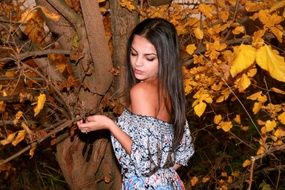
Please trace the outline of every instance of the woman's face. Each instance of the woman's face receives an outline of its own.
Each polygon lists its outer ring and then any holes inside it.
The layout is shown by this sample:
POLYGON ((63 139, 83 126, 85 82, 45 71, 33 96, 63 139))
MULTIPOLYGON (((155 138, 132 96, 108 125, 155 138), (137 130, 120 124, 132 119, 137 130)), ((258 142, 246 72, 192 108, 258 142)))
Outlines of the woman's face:
POLYGON ((130 59, 134 74, 136 78, 137 79, 141 81, 148 81, 157 79, 158 71, 158 64, 159 64, 156 50, 154 46, 145 38, 141 36, 135 34, 132 44, 131 48, 130 59))

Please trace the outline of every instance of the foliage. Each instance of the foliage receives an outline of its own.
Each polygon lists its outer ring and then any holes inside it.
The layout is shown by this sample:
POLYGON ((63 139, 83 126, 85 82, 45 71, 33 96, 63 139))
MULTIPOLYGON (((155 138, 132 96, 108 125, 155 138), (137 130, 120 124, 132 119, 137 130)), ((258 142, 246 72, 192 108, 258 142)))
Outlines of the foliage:
MULTIPOLYGON (((146 0, 137 5, 133 0, 120 0, 121 6, 131 11, 138 11, 142 19, 149 17, 162 17, 168 19, 176 26, 179 36, 183 57, 185 81, 185 93, 188 99, 187 107, 189 112, 187 114, 192 125, 191 129, 195 140, 196 153, 190 162, 190 166, 179 171, 189 189, 243 189, 248 188, 275 189, 285 185, 280 179, 284 176, 284 163, 285 109, 284 98, 285 94, 284 29, 284 13, 285 1, 266 0, 262 1, 229 0, 207 1, 200 3, 188 0, 181 3, 174 1, 169 5, 149 6, 146 0)), ((6 150, 27 150, 32 160, 36 151, 40 142, 50 137, 50 143, 54 144, 58 126, 62 124, 68 116, 67 106, 77 101, 77 97, 70 94, 78 89, 78 79, 75 75, 69 62, 76 63, 82 58, 78 35, 74 36, 69 60, 63 55, 54 39, 54 35, 46 28, 45 19, 56 21, 61 17, 45 7, 37 6, 30 8, 26 7, 24 1, 13 1, 13 3, 0 2, 0 30, 1 34, 0 45, 0 112, 1 116, 0 127, 0 174, 7 178, 14 172, 15 168, 9 161, 17 156, 6 150), (67 79, 61 82, 50 81, 46 74, 41 72, 33 57, 46 56, 53 67, 54 67, 67 79), (53 47, 52 51, 46 48, 53 47)), ((117 112, 117 103, 106 96, 102 102, 106 108, 117 112)), ((106 22, 111 22, 106 17, 109 8, 106 0, 100 0, 102 14, 106 22)), ((76 0, 66 0, 67 4, 76 12, 80 12, 80 3, 76 0)))
MULTIPOLYGON (((283 36, 284 30, 284 1, 269 1, 221 0, 223 1, 205 1, 205 3, 195 3, 188 0, 186 4, 173 2, 170 6, 148 7, 141 7, 140 11, 142 17, 163 17, 175 24, 178 31, 184 56, 185 92, 189 97, 192 109, 191 120, 204 121, 197 126, 193 121, 195 134, 205 128, 216 135, 215 128, 222 131, 225 138, 231 139, 232 142, 225 142, 231 144, 240 144, 240 147, 245 145, 249 148, 243 150, 244 155, 241 159, 238 167, 232 168, 234 160, 230 163, 217 174, 206 173, 198 175, 194 172, 189 171, 191 176, 190 185, 197 188, 212 184, 211 180, 216 180, 216 189, 233 189, 237 180, 244 187, 246 182, 249 189, 256 183, 267 185, 265 181, 258 182, 258 168, 262 165, 268 169, 270 168, 278 173, 283 157, 274 157, 280 152, 285 152, 285 128, 284 124, 285 108, 284 99, 285 91, 285 83, 284 40, 283 36), (270 164, 264 166, 263 159, 270 159, 270 164)), ((269 186, 276 187, 281 183, 278 175, 269 186)), ((200 135, 195 135, 198 155, 201 143, 200 135)), ((234 159, 233 149, 231 152, 231 159, 234 159)))
MULTIPOLYGON (((1 1, 0 6, 0 30, 1 34, 0 43, 0 111, 1 118, 0 125, 0 175, 6 179, 7 183, 1 183, 1 188, 5 188, 4 185, 8 183, 8 179, 14 181, 14 188, 18 189, 16 185, 21 179, 14 176, 16 174, 21 175, 26 173, 20 170, 26 171, 25 164, 18 164, 17 159, 23 153, 28 152, 30 159, 24 162, 32 162, 26 165, 28 168, 33 162, 35 153, 46 152, 45 150, 56 143, 57 135, 66 128, 72 126, 72 121, 66 121, 70 117, 68 112, 70 103, 76 101, 77 97, 75 97, 70 93, 76 86, 78 89, 78 82, 67 59, 63 54, 70 54, 70 50, 60 50, 59 44, 54 41, 54 37, 47 27, 45 18, 56 22, 61 16, 43 6, 27 6, 28 1, 1 1), (61 82, 54 80, 50 80, 48 72, 52 70, 54 68, 67 79, 61 82), (43 65, 38 62, 42 58, 47 58, 50 67, 43 65), (48 139, 44 146, 39 146, 43 141, 48 139), (8 162, 12 160, 16 160, 13 162, 8 162)), ((50 158, 44 161, 48 163, 52 161, 55 162, 55 158, 53 154, 50 158)), ((73 53, 72 57, 75 61, 80 55, 73 53)), ((56 173, 53 178, 56 180, 56 174, 62 178, 62 173, 56 173)), ((45 178, 40 175, 42 183, 46 183, 45 178)), ((34 189, 42 184, 36 183, 34 189)), ((54 165, 58 167, 53 170, 59 170, 58 165, 54 165)))

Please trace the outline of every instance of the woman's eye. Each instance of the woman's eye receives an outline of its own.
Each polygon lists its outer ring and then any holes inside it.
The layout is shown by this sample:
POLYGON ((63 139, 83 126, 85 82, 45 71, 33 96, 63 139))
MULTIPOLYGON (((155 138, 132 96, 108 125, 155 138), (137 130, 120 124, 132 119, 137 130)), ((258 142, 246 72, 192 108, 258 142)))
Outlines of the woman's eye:
POLYGON ((154 61, 155 59, 155 57, 150 57, 152 58, 146 58, 148 62, 149 61, 154 61))
POLYGON ((138 55, 134 52, 129 53, 132 55, 130 56, 134 56, 138 55))

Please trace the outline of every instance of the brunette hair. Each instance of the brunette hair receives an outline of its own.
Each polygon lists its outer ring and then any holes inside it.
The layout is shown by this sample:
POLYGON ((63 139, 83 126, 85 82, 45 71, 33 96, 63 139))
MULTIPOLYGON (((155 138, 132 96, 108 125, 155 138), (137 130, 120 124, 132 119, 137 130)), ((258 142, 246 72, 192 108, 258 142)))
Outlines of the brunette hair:
POLYGON ((128 91, 138 82, 135 77, 132 68, 130 58, 131 48, 135 34, 141 36, 145 38, 151 43, 153 44, 156 50, 159 63, 158 74, 159 88, 163 88, 163 92, 166 92, 170 100, 171 106, 171 113, 174 130, 173 148, 175 149, 180 143, 184 132, 184 126, 186 121, 185 108, 185 97, 183 88, 182 67, 181 69, 180 53, 178 41, 177 32, 173 24, 164 19, 160 18, 147 18, 138 24, 133 30, 128 40, 126 53, 127 57, 126 74, 127 79, 126 83, 128 91))

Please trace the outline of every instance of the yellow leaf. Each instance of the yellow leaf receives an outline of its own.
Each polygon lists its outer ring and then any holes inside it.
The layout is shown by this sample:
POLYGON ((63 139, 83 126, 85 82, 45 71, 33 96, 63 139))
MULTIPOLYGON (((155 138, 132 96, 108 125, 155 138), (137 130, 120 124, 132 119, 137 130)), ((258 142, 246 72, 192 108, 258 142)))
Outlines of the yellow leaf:
POLYGON ((221 18, 223 22, 226 22, 228 19, 230 14, 229 11, 220 11, 219 14, 220 19, 221 18))
POLYGON ((280 140, 278 140, 272 145, 276 146, 280 146, 283 145, 283 141, 279 139, 280 140))
POLYGON ((284 57, 280 56, 279 54, 272 50, 271 46, 265 45, 264 46, 258 49, 256 53, 256 61, 259 66, 263 69, 269 72, 270 75, 275 79, 280 81, 285 82, 285 66, 284 57))
POLYGON ((262 95, 262 91, 259 91, 247 97, 247 99, 254 100, 258 100, 262 95))
POLYGON ((60 63, 56 65, 57 70, 61 73, 63 73, 64 72, 66 68, 66 64, 64 63, 60 63))
POLYGON ((233 183, 233 179, 232 176, 228 176, 228 180, 226 181, 230 184, 233 183))
POLYGON ((219 124, 220 123, 222 119, 222 115, 220 113, 219 115, 215 115, 214 119, 214 123, 217 124, 219 124))
POLYGON ((45 7, 41 6, 38 6, 46 17, 54 21, 59 21, 59 20, 61 16, 58 14, 54 12, 53 12, 45 7))
POLYGON ((261 147, 257 150, 257 155, 261 155, 265 153, 265 148, 263 146, 259 146, 261 147))
POLYGON ((4 101, 0 101, 0 113, 1 113, 5 112, 6 106, 5 102, 4 101))
POLYGON ((215 50, 220 51, 224 50, 227 46, 227 44, 226 43, 222 43, 218 40, 216 40, 213 45, 215 50))
POLYGON ((23 115, 23 112, 22 111, 18 111, 15 116, 15 120, 14 118, 13 123, 14 125, 18 125, 17 124, 19 120, 23 115))
POLYGON ((8 70, 10 71, 6 71, 5 74, 6 77, 11 78, 15 77, 16 75, 15 71, 8 70))
POLYGON ((0 141, 1 144, 4 145, 11 143, 14 139, 16 134, 17 133, 12 133, 8 135, 6 139, 0 141))
POLYGON ((233 28, 235 29, 231 32, 236 35, 243 33, 244 33, 245 29, 244 26, 238 26, 235 28, 233 28))
POLYGON ((24 140, 26 135, 26 131, 25 130, 21 130, 17 132, 17 135, 15 139, 13 140, 12 145, 15 146, 23 140, 24 140))
POLYGON ((221 176, 226 177, 228 176, 227 172, 223 172, 222 171, 221 176))
POLYGON ((200 101, 204 101, 208 103, 212 103, 212 99, 210 95, 206 93, 205 93, 201 94, 201 96, 199 98, 200 101))
POLYGON ((127 9, 131 12, 135 10, 135 6, 133 1, 127 0, 120 0, 120 6, 121 6, 127 9))
POLYGON ((223 82, 218 82, 220 83, 213 83, 215 84, 211 85, 211 89, 215 91, 220 91, 223 85, 223 82))
POLYGON ((202 100, 200 103, 199 101, 199 105, 198 103, 194 108, 194 111, 197 116, 199 117, 203 114, 205 110, 207 105, 206 106, 206 102, 205 104, 202 100))
POLYGON ((265 125, 265 122, 259 119, 257 120, 257 124, 262 126, 265 125))
POLYGON ((21 125, 24 130, 29 134, 33 134, 33 133, 24 121, 23 123, 22 121, 21 125))
POLYGON ((191 178, 190 182, 192 187, 196 185, 198 183, 199 179, 195 176, 191 178))
POLYGON ((282 1, 278 1, 273 4, 273 6, 271 6, 270 11, 271 12, 275 11, 276 10, 284 7, 285 5, 285 1, 283 0, 282 1))
POLYGON ((279 128, 275 131, 274 136, 279 137, 284 137, 285 135, 285 130, 281 128, 279 128))
POLYGON ((212 7, 206 4, 199 4, 199 8, 198 6, 199 11, 203 14, 208 18, 212 18, 213 16, 213 11, 212 7))
POLYGON ((252 110, 254 114, 257 114, 260 110, 263 104, 261 103, 263 102, 255 102, 252 110))
POLYGON ((202 183, 207 183, 210 179, 210 177, 206 176, 202 178, 202 183))
POLYGON ((265 123, 265 127, 267 132, 270 132, 271 131, 277 126, 276 121, 272 120, 274 121, 270 120, 267 120, 265 123))
POLYGON ((261 10, 260 12, 259 10, 258 16, 259 20, 265 25, 269 26, 269 27, 273 25, 273 23, 270 23, 270 17, 269 10, 261 10))
POLYGON ((200 28, 196 27, 198 28, 194 28, 194 33, 196 38, 200 40, 203 39, 204 34, 203 33, 203 32, 200 28))
POLYGON ((185 81, 184 79, 184 91, 185 95, 186 95, 190 94, 193 88, 192 88, 191 84, 191 80, 190 79, 186 79, 185 81))
POLYGON ((249 129, 249 126, 240 125, 241 130, 246 131, 250 130, 249 129))
POLYGON ((108 11, 109 10, 104 7, 100 7, 99 9, 101 13, 104 13, 108 11))
POLYGON ((282 42, 283 38, 282 40, 283 36, 283 30, 277 27, 270 27, 271 32, 275 35, 279 42, 282 43, 282 42))
POLYGON ((22 14, 20 19, 19 22, 24 23, 26 23, 33 18, 37 16, 36 10, 35 12, 34 9, 32 10, 28 10, 23 13, 22 14))
POLYGON ((243 71, 249 67, 254 63, 256 54, 256 49, 254 48, 250 45, 243 45, 243 44, 236 48, 235 49, 235 55, 236 55, 230 70, 231 76, 234 77, 238 74, 243 71))
POLYGON ((188 46, 187 44, 186 51, 189 55, 192 55, 195 51, 197 49, 195 44, 189 44, 188 46))
MULTIPOLYGON (((231 175, 235 177, 239 177, 240 175, 239 171, 234 171, 234 173, 233 171, 231 175)), ((251 165, 251 162, 250 163, 251 165)))
POLYGON ((38 115, 39 112, 43 109, 46 99, 46 95, 44 94, 40 94, 37 99, 37 104, 35 108, 34 109, 34 116, 38 115))
POLYGON ((257 71, 257 69, 255 68, 250 69, 247 73, 247 76, 250 77, 254 77, 256 75, 257 71))
POLYGON ((265 135, 267 133, 266 128, 267 127, 262 127, 261 130, 261 134, 265 135))
POLYGON ((246 74, 243 74, 240 79, 239 77, 235 82, 236 85, 239 91, 239 92, 243 92, 250 86, 251 82, 249 78, 248 78, 246 74))
POLYGON ((222 95, 217 98, 216 101, 218 103, 220 103, 228 99, 228 98, 231 93, 231 91, 227 88, 222 91, 222 95))
POLYGON ((278 120, 284 125, 285 125, 285 112, 284 112, 278 116, 278 120))
POLYGON ((234 119, 235 122, 239 124, 241 124, 241 118, 239 114, 236 114, 235 118, 234 119))
POLYGON ((258 2, 246 1, 245 8, 248 12, 254 12, 260 10, 260 9, 264 9, 263 3, 262 2, 258 2))
POLYGON ((36 144, 32 144, 31 148, 29 152, 29 153, 31 159, 34 155, 36 148, 36 144))
POLYGON ((252 43, 253 47, 258 48, 264 45, 264 41, 262 37, 263 37, 266 31, 265 29, 263 30, 259 30, 254 32, 252 39, 253 41, 252 43))
POLYGON ((285 91, 281 90, 277 88, 274 87, 270 89, 272 91, 280 94, 285 95, 285 91))
POLYGON ((232 127, 232 122, 230 121, 223 121, 219 123, 218 129, 221 128, 226 132, 229 132, 232 127))
POLYGON ((251 160, 248 160, 248 159, 244 161, 242 165, 243 167, 247 167, 247 166, 251 165, 251 160))

